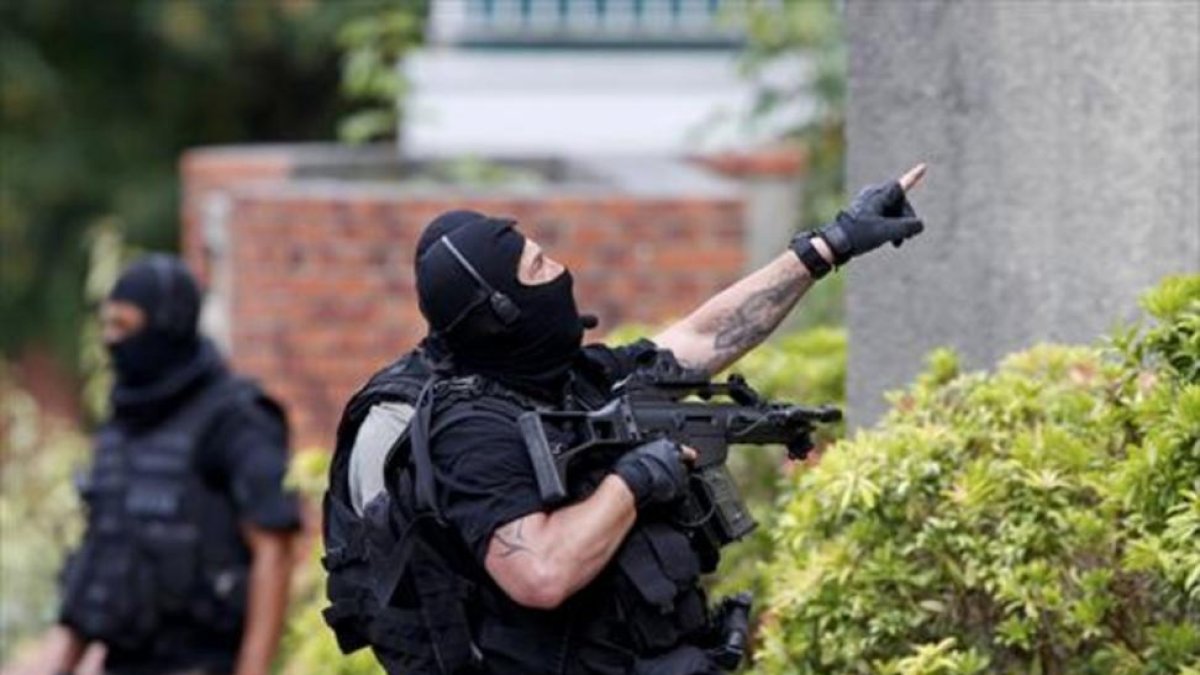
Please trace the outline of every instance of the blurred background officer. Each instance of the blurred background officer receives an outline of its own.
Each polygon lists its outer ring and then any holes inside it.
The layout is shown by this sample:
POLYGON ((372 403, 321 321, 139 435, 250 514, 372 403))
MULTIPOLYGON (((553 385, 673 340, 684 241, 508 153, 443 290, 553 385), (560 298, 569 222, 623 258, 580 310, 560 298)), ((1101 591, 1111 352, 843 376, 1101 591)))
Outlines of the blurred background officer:
POLYGON ((298 503, 281 487, 287 463, 287 430, 281 409, 250 382, 232 376, 213 345, 197 333, 200 294, 197 283, 179 259, 159 253, 136 262, 122 274, 101 309, 102 333, 117 376, 111 394, 112 416, 97 434, 93 467, 79 487, 89 516, 83 542, 64 568, 60 621, 69 637, 56 655, 57 673, 73 673, 89 643, 100 643, 107 649, 103 667, 108 675, 209 674, 261 675, 267 673, 280 635, 287 599, 291 536, 299 527, 298 503))

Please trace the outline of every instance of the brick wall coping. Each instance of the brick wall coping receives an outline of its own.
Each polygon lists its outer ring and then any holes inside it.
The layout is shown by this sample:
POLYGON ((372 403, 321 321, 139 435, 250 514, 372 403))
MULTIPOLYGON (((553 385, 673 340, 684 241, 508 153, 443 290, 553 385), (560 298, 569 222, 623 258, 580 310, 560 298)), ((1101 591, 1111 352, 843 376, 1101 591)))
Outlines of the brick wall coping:
POLYGON ((183 153, 183 162, 215 160, 278 158, 286 160, 294 166, 313 166, 325 164, 340 164, 348 161, 395 162, 396 147, 391 144, 380 144, 352 145, 324 142, 297 142, 293 143, 266 143, 202 146, 189 149, 183 153))
POLYGON ((806 171, 808 159, 807 153, 802 146, 793 144, 782 144, 777 146, 745 151, 731 151, 696 157, 695 161, 723 174, 734 177, 767 177, 790 178, 798 176, 806 171))
POLYGON ((451 158, 418 157, 401 161, 392 145, 349 146, 324 143, 299 143, 249 146, 215 146, 192 149, 184 154, 181 163, 184 174, 230 171, 251 175, 262 170, 268 177, 282 172, 290 178, 287 182, 303 190, 364 190, 372 196, 453 195, 612 195, 643 197, 685 197, 711 199, 737 199, 742 194, 740 185, 701 164, 678 158, 646 156, 574 157, 548 157, 536 159, 487 158, 502 164, 510 164, 549 176, 544 183, 533 185, 459 186, 451 184, 425 184, 405 181, 401 172, 451 158), (382 178, 394 173, 395 179, 382 178))
POLYGON ((392 183, 364 181, 343 181, 327 179, 298 179, 280 183, 271 182, 247 183, 229 188, 224 192, 232 199, 270 197, 281 201, 340 200, 366 199, 383 203, 411 203, 415 201, 493 200, 520 203, 578 201, 635 202, 676 203, 740 204, 741 200, 735 195, 692 192, 646 192, 635 194, 602 185, 570 185, 558 184, 541 189, 526 190, 500 187, 416 186, 409 187, 392 183))

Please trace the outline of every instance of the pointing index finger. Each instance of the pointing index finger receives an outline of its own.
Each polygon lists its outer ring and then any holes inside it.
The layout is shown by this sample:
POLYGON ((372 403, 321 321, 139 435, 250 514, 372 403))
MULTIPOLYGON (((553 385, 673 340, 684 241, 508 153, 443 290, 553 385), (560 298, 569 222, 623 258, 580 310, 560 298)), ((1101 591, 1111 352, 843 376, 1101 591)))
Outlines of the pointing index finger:
POLYGON ((907 193, 920 182, 924 175, 927 168, 926 164, 922 163, 915 166, 902 176, 898 181, 902 189, 907 193))

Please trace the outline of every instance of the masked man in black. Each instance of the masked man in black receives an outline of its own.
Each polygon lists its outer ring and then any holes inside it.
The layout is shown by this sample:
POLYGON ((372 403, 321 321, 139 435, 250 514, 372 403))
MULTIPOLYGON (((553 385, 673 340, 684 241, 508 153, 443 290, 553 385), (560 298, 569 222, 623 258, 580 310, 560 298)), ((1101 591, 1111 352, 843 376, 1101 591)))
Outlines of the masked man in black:
POLYGON ((281 632, 290 573, 290 541, 299 524, 298 503, 281 486, 287 463, 287 432, 281 409, 254 385, 230 374, 213 345, 197 333, 200 293, 195 280, 178 258, 153 254, 131 265, 122 275, 101 308, 103 338, 111 354, 116 380, 111 393, 112 417, 98 431, 93 465, 80 487, 88 511, 84 540, 64 571, 60 632, 68 634, 57 656, 57 673, 73 673, 89 643, 105 647, 104 669, 107 675, 221 674, 266 675, 281 632))
MULTIPOLYGON (((572 478, 570 502, 554 509, 542 503, 516 415, 531 408, 594 409, 608 401, 612 385, 628 375, 646 352, 669 349, 681 364, 713 375, 765 340, 813 283, 832 269, 889 241, 899 243, 923 230, 904 194, 924 173, 919 166, 899 181, 866 189, 834 223, 796 237, 788 251, 703 304, 693 313, 653 338, 622 347, 581 346, 585 323, 576 309, 570 272, 519 231, 515 222, 468 211, 444 213, 426 227, 416 250, 416 277, 421 309, 432 331, 423 348, 439 361, 445 386, 429 388, 417 407, 394 401, 375 404, 355 430, 349 469, 349 490, 355 511, 369 511, 391 476, 380 468, 405 428, 425 438, 434 479, 429 497, 453 537, 441 550, 464 582, 470 637, 451 645, 442 641, 445 625, 398 630, 384 637, 389 672, 478 672, 512 674, 621 673, 684 675, 720 672, 705 646, 712 629, 699 581, 699 563, 688 542, 685 526, 670 518, 670 503, 685 493, 691 450, 661 439, 631 451, 606 465, 582 466, 572 478)), ((569 430, 548 429, 550 443, 572 443, 569 430)), ((422 496, 420 481, 408 495, 422 496)))

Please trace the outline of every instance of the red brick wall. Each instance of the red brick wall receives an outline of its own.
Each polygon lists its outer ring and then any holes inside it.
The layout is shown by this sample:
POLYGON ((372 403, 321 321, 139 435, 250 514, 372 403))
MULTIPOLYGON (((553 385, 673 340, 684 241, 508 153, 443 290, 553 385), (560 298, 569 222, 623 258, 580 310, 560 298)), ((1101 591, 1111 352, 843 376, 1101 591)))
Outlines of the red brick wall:
POLYGON ((739 277, 743 268, 744 204, 736 198, 644 198, 605 193, 486 196, 428 191, 415 195, 375 184, 289 179, 286 156, 246 163, 236 152, 225 150, 210 154, 192 152, 184 162, 184 252, 191 264, 204 266, 199 195, 221 191, 227 199, 226 223, 231 267, 230 343, 234 368, 259 379, 288 407, 298 447, 330 444, 344 400, 371 372, 413 345, 426 331, 417 307, 412 269, 413 248, 422 227, 437 214, 454 207, 512 216, 553 255, 573 270, 580 309, 600 316, 602 332, 625 322, 658 324, 684 313, 739 277))
POLYGON ((182 224, 182 249, 192 270, 203 280, 208 279, 207 258, 204 254, 201 220, 203 206, 209 197, 254 183, 281 183, 289 177, 293 168, 292 158, 285 150, 234 148, 201 150, 185 153, 180 162, 180 172, 183 185, 181 218, 182 224))

